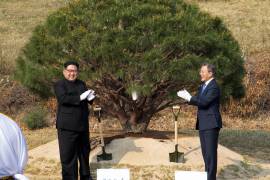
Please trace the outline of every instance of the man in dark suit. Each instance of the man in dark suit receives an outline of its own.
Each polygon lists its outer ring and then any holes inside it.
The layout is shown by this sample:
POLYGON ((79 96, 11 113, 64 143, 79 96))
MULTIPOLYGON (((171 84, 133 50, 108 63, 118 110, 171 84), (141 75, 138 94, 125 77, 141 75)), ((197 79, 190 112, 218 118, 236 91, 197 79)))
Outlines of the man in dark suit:
POLYGON ((182 98, 190 102, 188 104, 194 105, 198 107, 197 116, 196 129, 199 130, 199 134, 201 146, 202 153, 205 165, 205 169, 207 173, 208 180, 216 180, 217 164, 217 153, 219 132, 222 127, 222 120, 219 109, 220 105, 220 90, 214 77, 215 73, 215 67, 210 64, 202 64, 200 72, 201 80, 203 84, 199 87, 198 92, 196 96, 192 96, 185 90, 180 91, 176 94, 182 98))
POLYGON ((58 132, 58 136, 60 155, 61 162, 62 168, 62 179, 67 180, 78 180, 78 159, 80 164, 79 171, 80 169, 80 180, 87 180, 92 179, 90 175, 89 158, 90 151, 89 134, 89 127, 88 116, 89 114, 88 103, 92 103, 94 96, 94 90, 88 90, 85 83, 77 78, 78 75, 79 65, 76 61, 69 61, 64 64, 63 76, 64 74, 64 79, 59 81, 55 83, 54 88, 58 104, 56 126, 58 132))

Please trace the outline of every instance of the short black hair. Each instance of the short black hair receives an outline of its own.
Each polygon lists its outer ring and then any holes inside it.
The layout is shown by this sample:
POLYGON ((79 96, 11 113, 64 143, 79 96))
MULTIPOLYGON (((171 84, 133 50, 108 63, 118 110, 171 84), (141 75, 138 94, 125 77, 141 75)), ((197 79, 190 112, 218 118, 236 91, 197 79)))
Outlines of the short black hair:
POLYGON ((208 72, 212 72, 212 73, 214 77, 216 73, 216 69, 214 65, 212 64, 206 63, 204 63, 200 66, 206 66, 208 70, 208 72))
POLYGON ((76 69, 79 69, 79 64, 75 61, 69 60, 71 61, 66 61, 64 64, 64 68, 66 68, 70 65, 74 65, 78 68, 76 69))

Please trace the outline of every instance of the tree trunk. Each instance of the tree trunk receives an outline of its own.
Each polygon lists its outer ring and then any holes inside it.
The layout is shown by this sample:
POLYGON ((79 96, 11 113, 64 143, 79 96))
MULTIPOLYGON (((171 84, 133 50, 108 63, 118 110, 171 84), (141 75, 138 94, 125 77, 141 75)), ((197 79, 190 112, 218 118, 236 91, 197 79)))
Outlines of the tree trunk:
POLYGON ((177 101, 169 98, 169 92, 176 89, 178 86, 170 81, 163 81, 159 83, 155 84, 153 89, 148 96, 141 95, 138 99, 134 100, 131 95, 127 94, 123 81, 118 78, 113 77, 113 75, 107 74, 109 75, 104 75, 102 81, 96 81, 96 91, 102 96, 100 96, 97 103, 102 104, 102 109, 109 114, 114 117, 118 118, 122 128, 125 132, 132 133, 141 133, 146 132, 149 123, 153 115, 158 112, 165 108, 177 103, 177 101))
POLYGON ((123 130, 127 133, 143 133, 147 131, 147 128, 152 116, 152 113, 146 113, 143 115, 140 113, 131 112, 129 117, 120 115, 118 117, 123 130))

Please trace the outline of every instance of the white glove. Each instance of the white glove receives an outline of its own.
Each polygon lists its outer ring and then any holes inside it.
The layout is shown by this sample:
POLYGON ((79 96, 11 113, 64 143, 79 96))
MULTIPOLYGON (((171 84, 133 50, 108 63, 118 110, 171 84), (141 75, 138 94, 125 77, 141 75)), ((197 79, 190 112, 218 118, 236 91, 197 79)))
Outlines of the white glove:
POLYGON ((182 98, 189 102, 192 96, 191 96, 189 92, 184 89, 185 90, 181 90, 177 92, 177 95, 182 98))
POLYGON ((90 93, 91 91, 92 90, 88 90, 86 91, 80 95, 80 99, 81 101, 86 99, 90 93))
POLYGON ((15 174, 13 177, 17 180, 29 180, 27 177, 21 174, 15 174))
POLYGON ((95 97, 95 91, 91 89, 90 88, 90 92, 88 96, 87 95, 87 100, 90 101, 94 99, 95 97))
POLYGON ((183 90, 187 101, 190 101, 191 97, 192 97, 189 92, 184 89, 185 90, 183 90))
POLYGON ((88 90, 90 90, 90 94, 94 94, 96 92, 94 90, 90 89, 88 90))
POLYGON ((132 100, 135 101, 138 99, 138 95, 136 91, 132 91, 132 100))

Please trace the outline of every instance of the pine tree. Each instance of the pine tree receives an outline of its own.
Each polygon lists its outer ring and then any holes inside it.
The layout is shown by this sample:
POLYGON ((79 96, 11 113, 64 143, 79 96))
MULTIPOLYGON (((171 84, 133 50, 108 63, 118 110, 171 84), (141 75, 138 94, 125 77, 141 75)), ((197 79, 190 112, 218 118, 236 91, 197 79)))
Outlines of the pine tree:
POLYGON ((200 12, 197 6, 187 4, 181 0, 78 0, 50 15, 45 23, 36 28, 29 42, 24 48, 17 60, 17 66, 16 77, 27 87, 44 97, 53 96, 52 83, 61 77, 63 63, 67 60, 77 60, 81 66, 81 78, 93 87, 100 96, 99 100, 104 110, 111 115, 118 118, 123 128, 141 132, 146 130, 152 116, 156 113, 168 107, 178 103, 180 98, 176 98, 176 91, 185 87, 190 91, 196 90, 200 81, 198 73, 201 63, 206 62, 216 65, 217 71, 216 77, 222 89, 223 100, 233 97, 241 97, 244 93, 242 82, 244 74, 243 61, 238 44, 220 18, 210 16, 209 14, 200 12), (138 99, 134 102, 130 96, 135 90, 138 94, 138 99))

